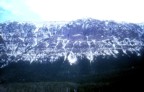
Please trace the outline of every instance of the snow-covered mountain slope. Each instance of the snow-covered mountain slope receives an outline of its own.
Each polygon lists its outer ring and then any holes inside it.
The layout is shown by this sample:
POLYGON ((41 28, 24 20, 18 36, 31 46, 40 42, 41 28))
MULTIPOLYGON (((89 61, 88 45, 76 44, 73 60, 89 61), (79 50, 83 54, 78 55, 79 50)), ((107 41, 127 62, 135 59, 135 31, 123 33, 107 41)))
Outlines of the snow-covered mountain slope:
POLYGON ((139 57, 141 48, 144 46, 144 30, 142 26, 136 24, 128 23, 118 23, 111 21, 101 21, 93 19, 79 19, 79 20, 67 22, 59 23, 54 22, 48 23, 48 22, 43 25, 37 24, 39 25, 28 23, 17 23, 19 22, 1 23, 0 26, 0 59, 1 67, 5 66, 6 65, 10 62, 16 62, 20 60, 22 60, 32 62, 48 62, 48 61, 52 62, 56 61, 59 57, 64 57, 64 59, 69 61, 71 64, 76 62, 79 58, 83 58, 83 56, 88 57, 86 58, 93 62, 94 57, 96 57, 102 55, 103 57, 108 56, 112 56, 116 58, 119 53, 119 49, 120 50, 126 55, 128 51, 134 53, 136 53, 139 57))

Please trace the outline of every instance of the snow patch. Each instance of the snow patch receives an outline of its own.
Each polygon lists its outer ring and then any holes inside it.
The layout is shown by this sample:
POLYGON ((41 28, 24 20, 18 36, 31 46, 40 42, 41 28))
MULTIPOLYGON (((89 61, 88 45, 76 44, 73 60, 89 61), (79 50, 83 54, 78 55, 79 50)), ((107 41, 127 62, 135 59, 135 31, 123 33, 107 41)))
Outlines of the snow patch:
POLYGON ((70 52, 67 58, 68 58, 68 60, 71 65, 75 63, 77 61, 77 57, 76 56, 73 52, 70 52))

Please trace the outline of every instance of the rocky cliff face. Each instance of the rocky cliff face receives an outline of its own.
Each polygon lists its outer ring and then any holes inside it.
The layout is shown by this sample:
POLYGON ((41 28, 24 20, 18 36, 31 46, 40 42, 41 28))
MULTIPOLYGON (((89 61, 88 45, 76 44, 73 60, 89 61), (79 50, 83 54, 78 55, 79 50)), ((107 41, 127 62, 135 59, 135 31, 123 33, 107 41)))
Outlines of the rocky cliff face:
POLYGON ((110 56, 114 56, 112 57, 117 58, 118 55, 120 50, 126 55, 130 52, 132 53, 136 53, 137 57, 141 55, 140 51, 144 45, 144 30, 142 26, 142 25, 135 24, 129 23, 118 23, 111 21, 101 21, 93 19, 79 19, 79 20, 62 23, 52 22, 54 23, 48 22, 41 26, 36 25, 38 24, 26 23, 20 23, 16 22, 2 23, 0 25, 0 66, 1 68, 5 66, 10 62, 17 62, 20 60, 32 62, 53 62, 60 58, 60 57, 64 57, 64 60, 67 60, 72 64, 78 61, 79 57, 80 58, 86 57, 90 62, 94 61, 94 57, 101 56, 105 57, 110 56))

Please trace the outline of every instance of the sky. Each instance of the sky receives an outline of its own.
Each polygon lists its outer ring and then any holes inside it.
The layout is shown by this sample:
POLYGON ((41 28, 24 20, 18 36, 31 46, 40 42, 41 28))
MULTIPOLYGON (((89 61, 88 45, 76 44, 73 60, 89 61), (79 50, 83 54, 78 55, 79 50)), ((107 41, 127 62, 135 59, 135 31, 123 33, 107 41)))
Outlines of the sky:
POLYGON ((144 4, 143 6, 144 2, 143 0, 0 0, 0 22, 9 21, 69 21, 84 18, 93 18, 103 20, 108 20, 121 21, 128 22, 139 23, 144 22, 144 4))

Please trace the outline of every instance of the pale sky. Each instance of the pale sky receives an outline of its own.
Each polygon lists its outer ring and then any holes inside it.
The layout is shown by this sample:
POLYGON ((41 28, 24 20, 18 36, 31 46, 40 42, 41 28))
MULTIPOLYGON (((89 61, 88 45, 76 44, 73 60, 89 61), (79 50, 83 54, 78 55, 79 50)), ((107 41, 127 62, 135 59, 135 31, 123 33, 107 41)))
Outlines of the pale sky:
POLYGON ((25 21, 67 21, 74 20, 82 18, 89 18, 89 17, 102 20, 112 20, 119 21, 132 22, 137 23, 144 22, 144 0, 0 0, 0 21, 5 21, 9 20, 14 21, 12 20, 25 21))

